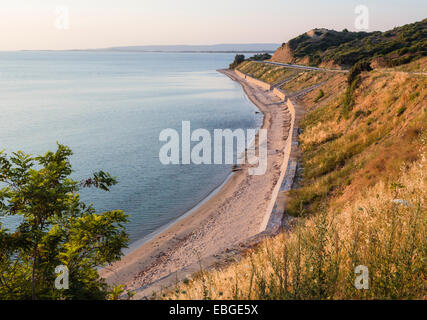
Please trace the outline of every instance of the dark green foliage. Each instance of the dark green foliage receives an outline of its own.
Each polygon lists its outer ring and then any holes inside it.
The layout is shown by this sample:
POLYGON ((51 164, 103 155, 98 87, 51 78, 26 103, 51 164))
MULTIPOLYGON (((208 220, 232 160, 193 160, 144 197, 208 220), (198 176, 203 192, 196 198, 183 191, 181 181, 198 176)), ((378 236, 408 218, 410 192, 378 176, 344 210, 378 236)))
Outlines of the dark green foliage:
POLYGON ((301 35, 289 41, 289 45, 295 57, 299 58, 309 56, 311 60, 321 62, 318 61, 323 54, 322 53, 326 50, 340 46, 342 44, 356 40, 362 39, 365 37, 369 36, 369 33, 363 32, 340 32, 329 30, 328 31, 316 34, 319 38, 313 39, 306 34, 301 35))
POLYGON ((318 102, 322 97, 323 99, 324 93, 325 92, 321 89, 320 88, 318 95, 314 100, 314 102, 318 102))
POLYGON ((318 36, 313 38, 306 34, 301 35, 287 42, 295 58, 300 58, 309 57, 310 64, 317 65, 323 62, 331 61, 338 65, 345 67, 349 67, 353 65, 358 61, 365 59, 371 60, 376 58, 381 59, 386 66, 391 67, 407 63, 427 54, 427 18, 422 21, 406 25, 384 32, 375 31, 370 33, 362 32, 351 32, 344 30, 341 32, 330 30, 314 33, 318 36))
POLYGON ((366 60, 361 60, 354 64, 350 70, 349 73, 347 81, 349 85, 351 85, 357 77, 360 74, 364 71, 371 71, 372 69, 370 65, 370 62, 366 60))
POLYGON ((354 119, 357 119, 358 117, 366 115, 366 114, 365 112, 361 110, 357 110, 354 115, 354 119))
POLYGON ((400 107, 397 112, 397 116, 401 116, 406 110, 406 107, 400 107))
POLYGON ((65 146, 59 144, 56 152, 49 152, 42 156, 35 157, 19 151, 9 157, 0 151, 0 214, 8 216, 20 216, 22 220, 16 230, 6 230, 0 225, 0 299, 105 299, 109 292, 107 285, 98 275, 97 268, 120 259, 122 248, 126 246, 128 238, 124 230, 126 215, 120 210, 96 213, 94 208, 80 201, 78 191, 84 187, 95 187, 106 191, 117 182, 115 178, 102 171, 95 173, 92 178, 79 182, 69 178, 72 171, 69 159, 73 152, 65 146), (69 289, 55 289, 56 276, 55 268, 60 265, 65 265, 69 270, 69 289))
POLYGON ((249 58, 249 60, 258 61, 262 61, 266 60, 271 59, 272 56, 268 53, 264 53, 262 54, 256 54, 253 56, 249 58))
POLYGON ((361 60, 356 63, 350 70, 347 80, 348 86, 345 93, 343 101, 343 114, 346 119, 349 113, 354 107, 354 93, 358 86, 360 82, 360 74, 364 71, 371 71, 372 69, 369 61, 365 60, 361 60))
POLYGON ((235 58, 232 64, 230 64, 229 68, 231 69, 235 69, 238 65, 244 61, 245 61, 245 56, 243 55, 237 54, 235 57, 235 58))

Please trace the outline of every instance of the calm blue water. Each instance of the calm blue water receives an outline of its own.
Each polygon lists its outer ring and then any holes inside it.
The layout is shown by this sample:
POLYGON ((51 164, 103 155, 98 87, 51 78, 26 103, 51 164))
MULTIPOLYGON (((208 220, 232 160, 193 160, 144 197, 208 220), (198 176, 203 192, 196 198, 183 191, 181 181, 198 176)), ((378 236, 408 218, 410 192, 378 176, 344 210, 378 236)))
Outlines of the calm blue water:
MULTIPOLYGON (((177 218, 194 206, 225 180, 231 169, 228 165, 161 165, 158 156, 159 150, 163 143, 159 141, 159 133, 165 128, 176 128, 180 133, 181 121, 190 119, 192 129, 205 128, 209 130, 225 128, 255 128, 260 125, 262 117, 253 113, 256 109, 244 94, 240 86, 214 70, 226 67, 234 59, 234 54, 91 52, 0 52, 0 148, 9 152, 22 150, 28 153, 39 154, 55 149, 57 141, 72 148, 73 178, 80 180, 99 170, 105 170, 118 178, 119 184, 106 193, 91 189, 81 192, 84 201, 93 202, 97 210, 122 209, 131 216, 127 227, 132 241, 139 239, 177 218)), ((16 219, 2 219, 5 226, 12 227, 16 223, 16 219)))

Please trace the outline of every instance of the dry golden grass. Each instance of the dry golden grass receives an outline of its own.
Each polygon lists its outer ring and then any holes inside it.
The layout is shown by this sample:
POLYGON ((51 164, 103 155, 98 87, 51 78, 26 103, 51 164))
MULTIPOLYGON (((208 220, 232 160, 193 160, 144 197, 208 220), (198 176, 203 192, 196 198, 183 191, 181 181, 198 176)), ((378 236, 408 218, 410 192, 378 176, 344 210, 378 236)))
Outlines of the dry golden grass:
POLYGON ((284 80, 292 77, 298 74, 298 70, 287 68, 265 64, 253 62, 254 61, 246 61, 239 65, 237 69, 252 76, 253 77, 259 79, 268 83, 273 84, 280 82, 284 80))
POLYGON ((427 57, 423 57, 423 58, 416 60, 404 65, 396 67, 394 70, 398 71, 409 72, 427 72, 427 57))
POLYGON ((299 91, 313 86, 329 79, 333 78, 337 74, 331 72, 311 71, 306 71, 299 74, 299 76, 292 81, 288 82, 281 87, 281 89, 288 93, 294 93, 299 91))
POLYGON ((426 240, 427 161, 424 153, 420 160, 410 165, 408 169, 402 169, 400 177, 393 185, 388 185, 381 181, 371 188, 365 190, 354 203, 347 205, 341 212, 328 211, 322 212, 301 222, 290 232, 283 233, 272 239, 267 240, 240 261, 222 270, 202 271, 193 279, 184 284, 177 285, 174 291, 165 293, 162 297, 166 299, 363 299, 425 298, 424 292, 426 240), (367 266, 369 271, 369 290, 357 290, 354 285, 356 275, 354 270, 357 265, 367 266))
POLYGON ((320 105, 324 105, 331 102, 333 100, 342 92, 344 92, 347 86, 347 75, 343 73, 337 73, 332 76, 326 83, 322 85, 317 89, 312 91, 305 95, 300 98, 299 102, 306 107, 308 111, 320 105), (319 93, 319 90, 321 90, 324 92, 324 96, 316 102, 316 99, 319 93))
POLYGON ((289 212, 294 214, 298 213, 302 200, 305 210, 314 211, 326 200, 330 205, 352 201, 359 191, 376 183, 379 178, 389 178, 397 175, 402 163, 414 161, 418 158, 419 137, 427 130, 426 95, 426 77, 395 73, 386 73, 374 72, 363 75, 361 83, 355 94, 356 105, 347 118, 342 117, 342 94, 339 94, 325 102, 320 102, 316 108, 311 108, 301 124, 304 130, 300 137, 301 147, 303 154, 304 179, 302 188, 294 192, 295 196, 290 205, 289 212))
POLYGON ((360 85, 354 92, 355 106, 347 115, 343 116, 342 106, 344 87, 340 86, 344 79, 332 76, 323 87, 326 95, 316 105, 313 101, 315 96, 301 98, 308 106, 308 112, 300 124, 304 131, 300 136, 303 172, 300 188, 292 191, 287 213, 299 216, 293 229, 267 240, 240 260, 223 269, 210 271, 201 270, 193 279, 157 297, 168 299, 426 299, 425 293, 427 240, 426 234, 427 216, 426 204, 427 160, 427 81, 425 76, 394 72, 374 71, 362 74, 360 85), (370 290, 357 290, 354 285, 356 275, 354 270, 357 265, 364 265, 369 268, 370 290))

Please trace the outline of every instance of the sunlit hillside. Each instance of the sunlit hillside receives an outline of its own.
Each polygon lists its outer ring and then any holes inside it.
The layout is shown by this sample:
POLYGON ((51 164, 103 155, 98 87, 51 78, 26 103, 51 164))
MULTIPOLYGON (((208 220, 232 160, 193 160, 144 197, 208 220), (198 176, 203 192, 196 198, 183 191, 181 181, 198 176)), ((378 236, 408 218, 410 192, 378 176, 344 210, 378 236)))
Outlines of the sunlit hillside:
MULTIPOLYGON (((284 230, 276 237, 265 241, 241 259, 220 270, 202 270, 187 281, 176 286, 173 291, 158 293, 157 298, 180 299, 401 299, 426 298, 424 289, 426 273, 425 259, 427 248, 426 240, 427 120, 426 75, 418 73, 424 71, 427 58, 421 58, 399 68, 377 69, 360 73, 352 91, 348 92, 349 83, 345 74, 331 74, 320 72, 302 72, 281 87, 289 94, 294 94, 310 85, 319 84, 318 88, 294 99, 307 110, 300 126, 302 132, 299 137, 302 154, 296 189, 291 192, 291 200, 284 214, 296 217, 291 228, 284 230), (369 290, 355 289, 355 268, 361 264, 369 269, 369 290), (345 102, 349 94, 353 102, 349 106, 345 102)), ((275 82, 284 80, 292 71, 279 67, 261 67, 254 62, 244 62, 239 69, 267 82, 273 77, 275 82)))

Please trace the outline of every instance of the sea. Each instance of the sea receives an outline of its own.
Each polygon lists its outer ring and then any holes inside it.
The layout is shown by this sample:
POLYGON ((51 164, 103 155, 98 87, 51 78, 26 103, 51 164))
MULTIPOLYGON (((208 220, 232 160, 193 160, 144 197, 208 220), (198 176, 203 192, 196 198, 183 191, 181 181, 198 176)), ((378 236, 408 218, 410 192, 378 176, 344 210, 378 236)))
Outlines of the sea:
MULTIPOLYGON (((118 184, 108 192, 92 189, 82 189, 80 193, 82 201, 93 205, 98 212, 120 209, 130 215, 126 228, 132 243, 148 237, 166 225, 171 224, 212 194, 231 174, 231 164, 177 164, 163 165, 159 159, 159 150, 166 143, 158 140, 163 129, 174 129, 180 133, 182 121, 190 121, 192 130, 200 128, 207 129, 212 133, 214 129, 257 129, 262 123, 262 114, 256 113, 257 109, 247 98, 240 85, 215 70, 227 67, 234 59, 234 53, 193 53, 115 52, 114 51, 34 51, 0 52, 0 149, 9 154, 20 150, 28 154, 39 155, 57 148, 57 142, 66 145, 74 151, 71 160, 73 168, 72 178, 80 182, 100 170, 106 171, 117 178, 118 184)), ((3 227, 14 229, 21 221, 19 216, 0 217, 3 227)))

